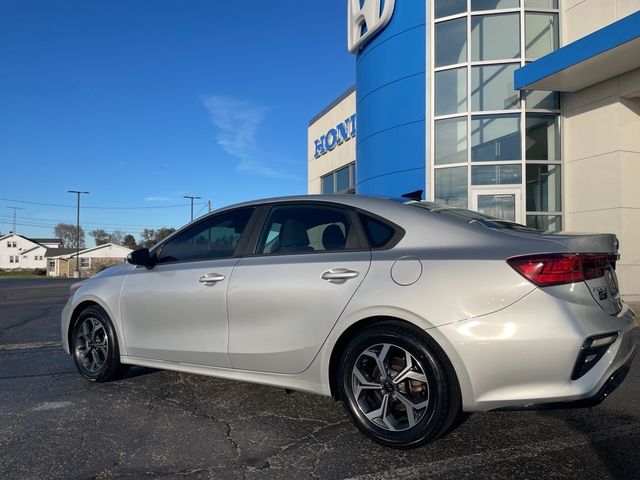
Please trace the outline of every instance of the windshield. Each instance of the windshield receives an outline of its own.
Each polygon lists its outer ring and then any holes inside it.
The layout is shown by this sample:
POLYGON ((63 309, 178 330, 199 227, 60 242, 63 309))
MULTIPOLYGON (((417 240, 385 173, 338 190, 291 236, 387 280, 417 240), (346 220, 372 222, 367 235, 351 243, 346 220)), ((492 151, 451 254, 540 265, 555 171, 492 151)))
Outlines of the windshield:
POLYGON ((405 204, 430 211, 431 213, 440 214, 459 219, 468 223, 479 223, 487 227, 495 229, 504 229, 528 232, 540 232, 538 230, 513 222, 492 217, 478 212, 451 206, 439 204, 433 202, 419 201, 421 202, 414 201, 410 202, 405 202, 405 204))

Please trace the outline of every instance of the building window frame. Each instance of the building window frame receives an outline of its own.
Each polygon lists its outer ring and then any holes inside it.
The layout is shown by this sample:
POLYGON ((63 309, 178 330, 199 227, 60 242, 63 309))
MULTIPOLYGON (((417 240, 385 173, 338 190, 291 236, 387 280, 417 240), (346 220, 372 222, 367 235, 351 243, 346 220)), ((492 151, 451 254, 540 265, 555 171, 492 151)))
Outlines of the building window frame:
POLYGON ((355 194, 355 173, 356 163, 354 161, 340 167, 320 177, 321 183, 321 193, 326 195, 337 194, 355 194), (343 171, 348 168, 349 182, 348 180, 349 185, 347 189, 337 190, 338 183, 337 182, 338 173, 343 171), (332 192, 326 192, 323 187, 326 179, 329 179, 332 184, 332 192))
POLYGON ((542 216, 556 217, 554 221, 564 224, 564 187, 561 183, 560 200, 560 211, 546 212, 530 211, 526 210, 527 186, 526 170, 528 165, 539 164, 558 166, 561 182, 564 182, 564 174, 562 164, 563 152, 561 106, 555 93, 546 106, 552 106, 557 108, 527 108, 527 97, 533 92, 529 91, 516 91, 517 99, 517 107, 509 109, 488 111, 473 111, 473 67, 514 64, 518 68, 536 59, 527 57, 527 42, 526 22, 527 14, 545 14, 554 15, 557 26, 555 42, 559 47, 562 43, 561 6, 557 1, 557 8, 548 8, 527 6, 527 0, 520 0, 517 7, 472 11, 472 0, 466 0, 466 11, 438 18, 435 17, 436 1, 431 2, 428 8, 427 57, 428 78, 427 133, 427 181, 428 191, 427 198, 433 202, 437 198, 435 184, 436 170, 444 168, 467 167, 467 203, 471 205, 472 192, 480 186, 472 184, 472 167, 480 165, 520 165, 522 182, 516 185, 520 188, 521 202, 520 216, 524 219, 542 216), (511 161, 500 161, 472 162, 473 139, 472 134, 472 119, 485 115, 515 115, 520 117, 519 135, 520 139, 520 159, 511 161), (483 16, 513 14, 519 14, 519 39, 520 54, 518 58, 477 61, 472 59, 474 47, 473 40, 472 24, 474 17, 483 16), (557 117, 557 137, 559 141, 559 158, 552 160, 528 160, 526 156, 527 122, 527 115, 548 115, 557 117), (466 68, 467 81, 466 88, 467 111, 440 115, 435 114, 435 73, 462 68, 466 68), (466 162, 436 164, 435 127, 438 120, 465 119, 467 130, 467 149, 466 162), (467 21, 466 62, 436 67, 436 27, 439 23, 463 18, 467 21))

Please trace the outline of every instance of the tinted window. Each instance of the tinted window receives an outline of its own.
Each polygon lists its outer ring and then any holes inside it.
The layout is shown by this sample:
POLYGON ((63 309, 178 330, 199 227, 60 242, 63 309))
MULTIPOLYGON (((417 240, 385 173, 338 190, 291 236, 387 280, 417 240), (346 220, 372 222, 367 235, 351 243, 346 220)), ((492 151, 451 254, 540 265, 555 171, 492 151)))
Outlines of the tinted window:
POLYGON ((351 220, 346 210, 319 205, 298 205, 294 206, 279 206, 273 208, 267 221, 256 250, 257 254, 295 253, 336 250, 350 248, 351 220))
POLYGON ((254 209, 248 208, 214 216, 197 224, 168 241, 161 249, 159 263, 179 261, 192 261, 231 257, 233 256, 243 232, 254 209))
POLYGON ((360 216, 362 224, 370 246, 372 248, 380 248, 385 246, 395 234, 395 230, 390 226, 380 221, 366 215, 361 214, 360 216))

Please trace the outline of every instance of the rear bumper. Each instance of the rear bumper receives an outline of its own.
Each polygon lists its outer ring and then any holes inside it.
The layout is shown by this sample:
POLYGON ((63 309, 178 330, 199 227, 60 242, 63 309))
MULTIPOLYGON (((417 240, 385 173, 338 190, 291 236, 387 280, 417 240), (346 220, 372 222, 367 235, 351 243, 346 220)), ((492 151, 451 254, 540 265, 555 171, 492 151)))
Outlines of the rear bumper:
MULTIPOLYGON (((599 403, 622 382, 636 350, 634 334, 636 323, 634 312, 625 304, 617 315, 608 315, 590 298, 574 303, 569 302, 563 293, 536 290, 511 306, 493 314, 447 325, 437 329, 455 351, 457 359, 450 356, 459 379, 463 397, 463 410, 468 411, 484 411, 509 408, 524 409, 553 406, 587 406, 599 403), (617 339, 591 369, 579 378, 572 380, 572 371, 580 354, 581 347, 588 337, 617 332, 617 339)), ((570 296, 576 298, 578 286, 574 286, 570 296)))
POLYGON ((636 352, 634 348, 632 355, 622 366, 615 370, 596 394, 591 397, 583 399, 565 402, 560 402, 541 404, 529 407, 519 408, 515 407, 498 409, 495 410, 547 410, 564 409, 587 408, 596 406, 603 402, 605 399, 623 383, 631 367, 636 352))

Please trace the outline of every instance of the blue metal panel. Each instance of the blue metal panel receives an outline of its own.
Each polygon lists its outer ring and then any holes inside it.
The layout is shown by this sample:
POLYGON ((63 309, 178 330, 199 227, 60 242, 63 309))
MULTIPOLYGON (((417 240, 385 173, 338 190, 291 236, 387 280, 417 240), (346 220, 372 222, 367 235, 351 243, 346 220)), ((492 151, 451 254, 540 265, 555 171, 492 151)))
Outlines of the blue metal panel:
POLYGON ((391 198, 397 198, 402 195, 420 189, 424 190, 425 166, 414 170, 390 173, 386 175, 369 179, 356 187, 357 193, 365 195, 379 195, 391 198))
POLYGON ((394 36, 404 33, 413 28, 425 25, 426 17, 426 2, 429 0, 396 0, 395 7, 392 19, 386 27, 368 43, 364 47, 358 54, 357 62, 365 59, 374 49, 394 36))
POLYGON ((515 71, 514 75, 515 89, 523 89, 540 80, 592 58, 640 37, 640 11, 639 11, 557 50, 515 71))
POLYGON ((395 196, 399 196, 405 193, 419 189, 425 190, 425 169, 424 142, 418 145, 415 139, 424 138, 425 122, 420 121, 396 127, 380 134, 369 137, 358 144, 356 175, 356 193, 395 196), (361 159, 372 159, 376 162, 361 161, 361 159))
POLYGON ((425 187, 425 97, 426 91, 425 74, 426 36, 425 23, 426 0, 396 0, 395 12, 388 26, 358 53, 356 67, 356 87, 358 120, 356 184, 356 193, 394 196, 425 187))
MULTIPOLYGON (((425 121, 425 77, 423 72, 417 75, 395 81, 375 91, 357 103, 358 130, 356 138, 359 144, 372 135, 379 135, 385 130, 401 125, 418 121, 425 121)), ((421 139, 424 144, 424 131, 421 139)))
POLYGON ((357 94, 360 101, 373 91, 399 79, 425 72, 425 27, 423 25, 407 31, 401 35, 394 36, 370 52, 366 50, 368 55, 357 63, 357 94), (374 71, 370 72, 373 67, 374 71))

